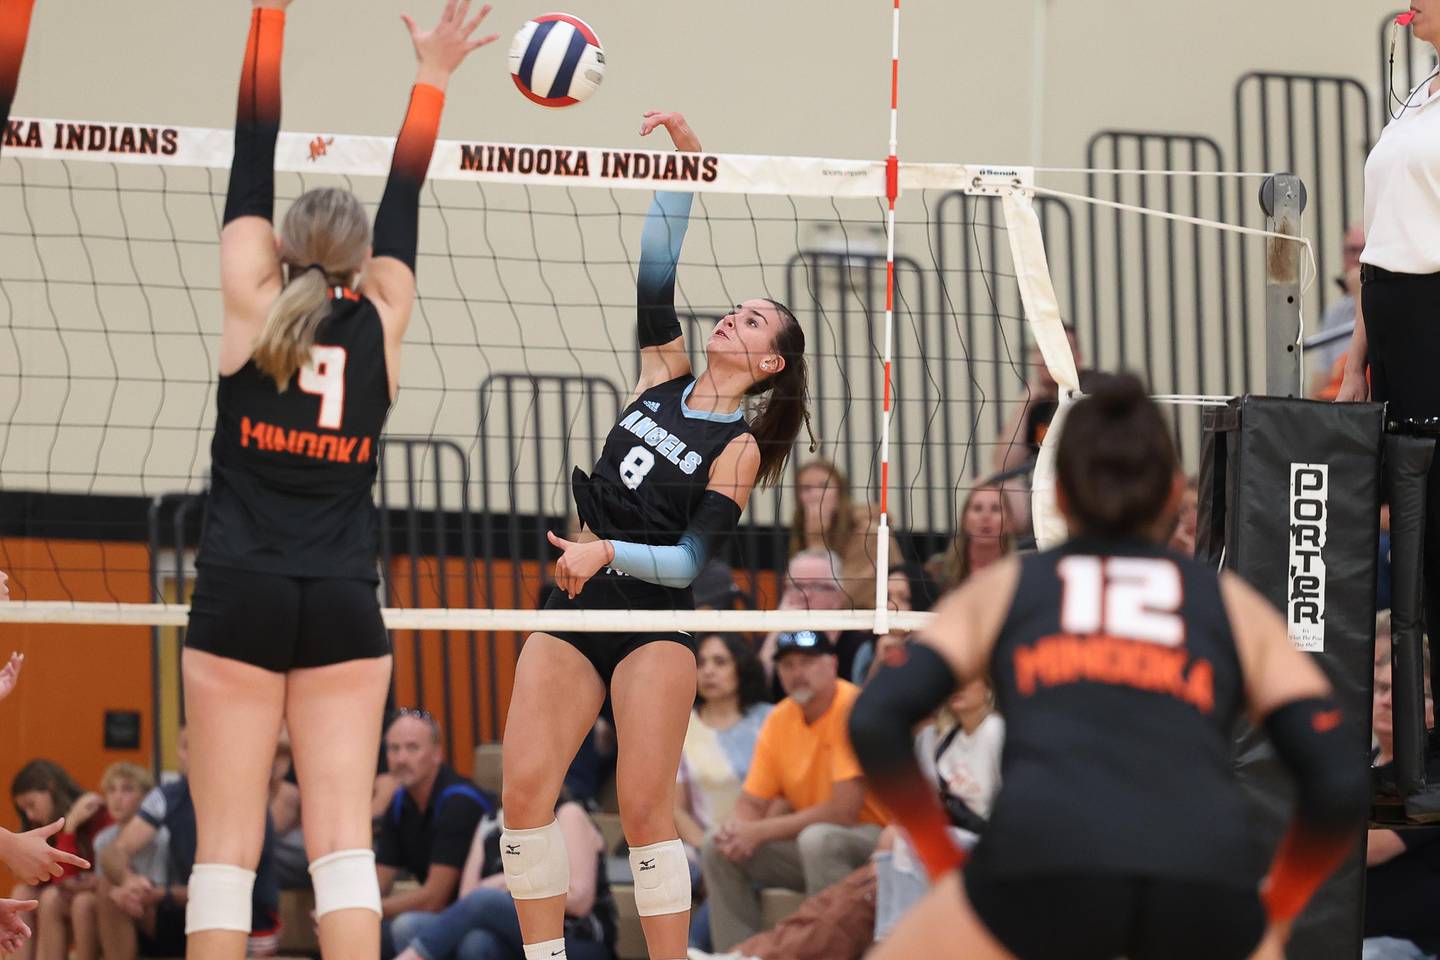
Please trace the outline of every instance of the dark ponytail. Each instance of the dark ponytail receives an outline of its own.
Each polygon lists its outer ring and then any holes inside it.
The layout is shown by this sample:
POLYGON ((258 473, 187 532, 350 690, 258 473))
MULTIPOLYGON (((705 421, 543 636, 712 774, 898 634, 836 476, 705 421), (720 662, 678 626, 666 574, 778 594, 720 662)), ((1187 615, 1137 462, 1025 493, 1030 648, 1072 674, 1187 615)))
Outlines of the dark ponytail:
MULTIPOLYGON (((766 298, 781 316, 781 328, 774 339, 773 351, 783 358, 784 366, 777 375, 758 382, 747 391, 746 396, 763 396, 758 414, 750 418, 751 431, 759 446, 761 461, 757 477, 757 484, 771 486, 779 481, 802 425, 809 427, 808 396, 808 375, 805 354, 805 337, 802 329, 792 310, 777 301, 766 298)), ((816 449, 812 432, 811 451, 816 449)))
POLYGON ((1174 444, 1158 406, 1149 398, 1141 381, 1131 374, 1100 377, 1099 386, 1070 409, 1061 430, 1057 458, 1059 485, 1068 503, 1068 512, 1076 533, 1125 538, 1141 535, 1161 516, 1171 496, 1178 463, 1174 444))

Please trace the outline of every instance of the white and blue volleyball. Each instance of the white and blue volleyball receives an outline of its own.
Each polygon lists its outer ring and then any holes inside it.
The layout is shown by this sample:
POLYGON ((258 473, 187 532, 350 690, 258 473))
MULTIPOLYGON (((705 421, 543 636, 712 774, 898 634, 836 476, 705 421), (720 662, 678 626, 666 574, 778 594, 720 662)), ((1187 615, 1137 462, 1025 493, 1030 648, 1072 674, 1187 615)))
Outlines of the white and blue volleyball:
POLYGON ((531 101, 546 107, 565 107, 583 101, 593 94, 603 80, 605 62, 603 50, 595 32, 579 18, 564 13, 549 13, 530 20, 517 32, 509 50, 509 67, 516 86, 531 101))

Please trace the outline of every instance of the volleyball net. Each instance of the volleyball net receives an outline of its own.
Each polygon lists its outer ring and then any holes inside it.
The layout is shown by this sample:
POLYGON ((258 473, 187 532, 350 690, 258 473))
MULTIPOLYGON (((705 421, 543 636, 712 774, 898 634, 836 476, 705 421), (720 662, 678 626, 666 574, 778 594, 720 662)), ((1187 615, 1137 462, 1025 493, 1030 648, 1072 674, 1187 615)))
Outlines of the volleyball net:
MULTIPOLYGON (((969 492, 1009 463, 1030 461, 1037 439, 1025 419, 1086 366, 1142 372, 1156 393, 1195 399, 1241 393, 1263 374, 1260 289, 1216 287, 1204 264, 1263 267, 1265 236, 1205 218, 1221 178, 1194 182, 1194 203, 1149 211, 1125 195, 1088 196, 1082 172, 1040 175, 1024 167, 900 163, 890 183, 885 162, 446 141, 438 144, 422 206, 418 301, 405 346, 400 393, 386 429, 376 498, 383 512, 380 566, 387 620, 393 629, 451 632, 557 629, 868 629, 889 624, 875 610, 773 611, 797 505, 793 481, 756 494, 726 555, 747 610, 581 614, 536 610, 554 555, 544 535, 569 523, 571 467, 590 468, 636 381, 634 302, 641 225, 653 190, 696 193, 678 274, 677 303, 695 367, 712 326, 741 299, 770 296, 793 308, 806 333, 817 453, 848 475, 853 501, 885 511, 894 547, 867 541, 881 581, 891 558, 918 563, 948 548, 969 492), (1194 276, 1138 276, 1131 264, 1164 247, 1195 251, 1194 276), (890 258, 886 197, 898 190, 890 258)), ((10 122, 0 163, 0 325, 10 348, 0 352, 0 490, 6 518, 0 556, 16 602, 0 607, 0 622, 182 626, 207 478, 220 322, 218 236, 233 134, 229 130, 20 119, 10 122)), ((374 208, 389 167, 392 139, 287 132, 277 148, 277 215, 307 188, 342 185, 374 208)), ((1175 423, 1187 458, 1198 455, 1198 410, 1176 406, 1175 423)), ((321 448, 326 438, 288 435, 272 442, 321 448)), ((812 457, 803 434, 792 462, 812 457)), ((1048 505, 1035 504, 1042 536, 1048 505)))

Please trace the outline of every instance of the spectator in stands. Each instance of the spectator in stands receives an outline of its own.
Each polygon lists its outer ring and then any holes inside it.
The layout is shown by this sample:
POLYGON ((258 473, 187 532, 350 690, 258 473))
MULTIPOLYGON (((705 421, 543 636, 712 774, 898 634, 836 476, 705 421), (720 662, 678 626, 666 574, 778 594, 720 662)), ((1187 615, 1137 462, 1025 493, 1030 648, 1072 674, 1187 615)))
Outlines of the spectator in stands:
MULTIPOLYGON (((40 891, 34 938, 35 956, 40 960, 66 960, 73 931, 76 950, 82 958, 95 958, 98 947, 93 898, 83 904, 79 898, 92 895, 96 879, 93 871, 68 870, 61 878, 48 884, 40 891)), ((55 837, 56 847, 93 861, 95 854, 95 842, 99 834, 110 828, 114 822, 102 794, 87 791, 74 801, 65 817, 65 826, 55 837)))
MULTIPOLYGON (((1354 224, 1344 234, 1342 253, 1342 271, 1334 278, 1342 294, 1323 313, 1317 334, 1341 330, 1351 331, 1356 317, 1357 302, 1361 284, 1361 271, 1360 258, 1365 248, 1365 234, 1363 224, 1354 224)), ((1307 358, 1315 382, 1321 382, 1330 379, 1338 361, 1344 357, 1349 343, 1349 338, 1342 338, 1311 350, 1307 358)))
POLYGON ((439 913, 454 901, 459 887, 460 868, 464 865, 474 833, 482 818, 495 812, 495 800, 444 763, 443 737, 438 723, 427 711, 402 709, 388 727, 384 739, 389 770, 400 783, 381 822, 376 842, 376 864, 382 899, 382 955, 393 958, 401 946, 394 939, 395 928, 412 929, 425 916, 439 913), (396 890, 396 880, 403 869, 421 885, 417 888, 396 890))
MULTIPOLYGON (((1368 831, 1363 960, 1434 960, 1440 949, 1440 871, 1440 827, 1422 827, 1403 830, 1373 829, 1368 831)), ((1393 762, 1392 661, 1389 614, 1385 611, 1377 618, 1373 708, 1374 737, 1379 745, 1376 765, 1393 762)), ((1433 700, 1427 686, 1426 705, 1426 724, 1433 723, 1433 700)))
MULTIPOLYGON (((75 805, 86 793, 61 766, 49 760, 35 759, 26 764, 13 778, 11 788, 12 800, 20 820, 22 831, 32 831, 53 822, 59 832, 52 831, 50 842, 60 851, 74 856, 82 863, 89 863, 79 854, 75 835, 64 835, 64 820, 56 820, 66 813, 76 813, 75 805)), ((60 874, 46 878, 36 884, 22 882, 13 889, 12 898, 19 900, 40 899, 50 886, 79 875, 84 868, 65 863, 60 874)), ((36 938, 31 938, 15 955, 23 960, 30 960, 36 948, 36 938)), ((53 896, 47 899, 52 913, 55 908, 53 896)))
MULTIPOLYGON (((143 799, 155 784, 148 770, 133 763, 117 762, 106 769, 101 780, 101 791, 110 823, 96 833, 93 842, 94 857, 97 861, 104 849, 137 814, 143 799)), ((100 942, 97 893, 98 879, 93 873, 87 878, 92 882, 75 891, 68 907, 68 916, 77 960, 99 960, 100 942)), ((134 861, 136 871, 163 885, 169 833, 161 830, 148 846, 138 853, 134 861)), ((52 951, 49 941, 63 942, 65 916, 48 919, 53 928, 47 928, 47 917, 43 903, 37 922, 40 958, 63 957, 63 953, 52 951)))
MULTIPOLYGON (((137 812, 102 849, 99 855, 100 881, 96 895, 101 947, 105 960, 133 960, 137 957, 177 957, 185 952, 185 914, 188 884, 196 854, 196 818, 188 780, 188 735, 182 726, 177 742, 177 755, 181 776, 149 791, 137 812), (165 855, 163 870, 155 865, 155 845, 163 835, 165 855)), ((274 956, 277 944, 278 887, 275 872, 273 831, 267 817, 266 831, 252 896, 252 931, 247 955, 254 957, 274 956)))
POLYGON ((943 585, 946 590, 954 589, 976 572, 992 564, 1011 552, 1015 547, 1015 537, 1012 531, 1007 502, 1000 486, 994 480, 987 480, 972 488, 964 501, 959 527, 947 551, 943 585))
MULTIPOLYGON (((842 567, 840 556, 834 551, 822 548, 809 548, 796 553, 789 560, 777 610, 835 610, 847 608, 850 600, 841 587, 842 567)), ((764 640, 759 652, 759 657, 768 677, 775 681, 775 645, 780 633, 772 632, 764 640)), ((847 670, 853 665, 847 662, 842 668, 847 670)), ((832 644, 837 637, 830 636, 832 644)), ((783 696, 783 691, 777 691, 778 695, 783 696)))
POLYGON ((697 576, 692 585, 696 609, 734 610, 738 602, 748 608, 753 608, 755 602, 741 590, 736 583, 732 569, 719 555, 710 559, 697 576))
POLYGON ((4 700, 13 690, 18 683, 20 672, 23 666, 24 658, 23 654, 12 652, 9 659, 4 667, 0 669, 0 700, 4 700))
MULTIPOLYGON (((887 584, 888 605, 892 612, 928 611, 938 597, 939 589, 921 566, 906 566, 891 571, 887 584)), ((887 635, 877 638, 870 630, 843 633, 838 644, 843 650, 853 637, 857 647, 849 680, 862 686, 889 652, 902 649, 909 631, 893 628, 887 635)))
POLYGON ((838 678, 834 644, 825 636, 807 631, 780 635, 776 644, 776 668, 788 697, 767 717, 759 736, 748 775, 732 816, 707 838, 701 855, 711 910, 711 929, 715 948, 724 952, 755 933, 761 924, 757 884, 800 890, 813 894, 844 877, 869 858, 886 820, 880 808, 867 792, 847 736, 848 715, 860 688, 838 678), (776 812, 778 800, 788 812, 776 812))
MULTIPOLYGON (((1372 726, 1375 744, 1374 767, 1385 767, 1394 761, 1392 672, 1393 668, 1392 623, 1390 610, 1381 610, 1376 619, 1375 664, 1374 668, 1372 726)), ((1433 728, 1435 722, 1433 692, 1427 669, 1421 671, 1427 674, 1423 679, 1425 720, 1426 727, 1433 728)), ((1429 656, 1427 651, 1422 662, 1428 666, 1429 656)))
POLYGON ((279 736, 269 784, 269 811, 276 838, 276 866, 278 883, 282 890, 309 889, 311 885, 301 823, 301 805, 298 785, 295 781, 291 743, 287 728, 283 724, 279 736))
MULTIPOLYGON (((997 439, 993 467, 997 474, 1005 474, 1033 464, 1042 439, 1058 404, 1058 386, 1036 344, 1027 356, 1027 373, 1024 399, 1016 407, 997 439)), ((1082 357, 1074 328, 1067 324, 1065 330, 1077 369, 1082 375, 1082 389, 1089 372, 1082 370, 1082 357)))
MULTIPOLYGON (((397 960, 522 960, 524 948, 517 911, 504 878, 500 849, 501 835, 499 816, 483 817, 469 844, 469 855, 462 870, 460 897, 441 913, 429 915, 410 914, 393 924, 394 938, 405 947, 397 960)), ((565 953, 569 960, 613 960, 617 931, 617 913, 608 880, 603 838, 583 806, 563 795, 556 809, 556 819, 564 836, 570 867, 564 926, 565 953)))
MULTIPOLYGON (((1029 549, 1034 541, 1031 511, 1032 477, 1040 446, 1058 407, 1058 387, 1036 345, 1029 354, 1025 397, 1018 405, 997 439, 994 463, 996 474, 994 479, 1005 498, 1010 528, 1020 549, 1029 549)), ((1094 371, 1084 369, 1077 337, 1074 328, 1066 324, 1065 329, 1073 353, 1082 391, 1093 386, 1094 371)))
POLYGON ((1198 520, 1198 477, 1190 475, 1187 479, 1185 491, 1180 502, 1176 525, 1168 544, 1171 550, 1187 557, 1193 557, 1195 552, 1198 520))
MULTIPOLYGON (((765 675, 756 655, 744 641, 732 635, 715 634, 702 638, 697 648, 697 698, 687 731, 678 773, 675 816, 679 834, 691 861, 696 880, 706 833, 731 817, 749 769, 759 732, 771 709, 765 675)), ((708 907, 697 896, 692 918, 691 946, 709 949, 708 907)))
MULTIPOLYGON (((957 840, 965 849, 972 849, 983 831, 1000 784, 1000 764, 1004 741, 1004 722, 995 709, 994 692, 986 679, 976 679, 958 689, 934 721, 917 736, 916 747, 925 773, 935 781, 957 840)), ((876 854, 878 869, 878 899, 875 939, 882 940, 902 915, 922 898, 929 884, 922 864, 904 836, 890 827, 880 845, 889 851, 876 854)))
MULTIPOLYGON (((834 462, 818 458, 802 466, 797 473, 795 509, 790 526, 789 552, 791 557, 808 550, 829 550, 837 554, 841 560, 840 584, 855 609, 873 608, 879 509, 871 503, 854 503, 847 478, 834 462)), ((897 542, 893 538, 890 543, 890 565, 901 563, 901 557, 897 542)))

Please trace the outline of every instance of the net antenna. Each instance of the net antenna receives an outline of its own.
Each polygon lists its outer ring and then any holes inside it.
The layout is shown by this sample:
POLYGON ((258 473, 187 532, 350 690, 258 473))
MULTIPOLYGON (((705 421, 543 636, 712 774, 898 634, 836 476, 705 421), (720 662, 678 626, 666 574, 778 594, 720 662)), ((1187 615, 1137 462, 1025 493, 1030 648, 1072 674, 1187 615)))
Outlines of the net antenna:
POLYGON ((1031 167, 969 167, 964 191, 971 196, 1000 197, 1016 281, 1020 293, 1025 320, 1048 371, 1058 388, 1058 406, 1042 441, 1034 469, 1031 494, 1032 521, 1037 547, 1042 550, 1057 546, 1068 537, 1068 527, 1057 504, 1055 459, 1060 434, 1067 411, 1081 395, 1077 363, 1063 320, 1046 253, 1043 231, 1034 206, 1035 169, 1031 167))

